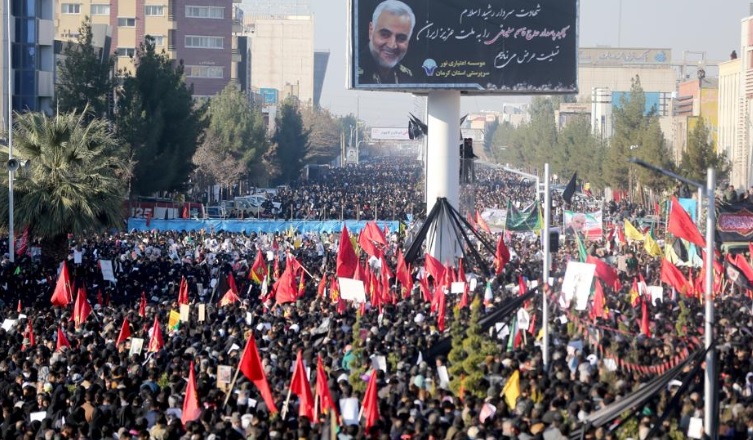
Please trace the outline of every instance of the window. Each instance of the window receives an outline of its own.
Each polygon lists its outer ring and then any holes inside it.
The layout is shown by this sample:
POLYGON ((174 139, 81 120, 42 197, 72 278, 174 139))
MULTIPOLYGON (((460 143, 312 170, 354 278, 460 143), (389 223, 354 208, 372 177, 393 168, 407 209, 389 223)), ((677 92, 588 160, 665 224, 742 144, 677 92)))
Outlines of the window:
POLYGON ((64 3, 62 4, 61 5, 61 10, 62 14, 80 14, 80 9, 81 5, 80 4, 68 3, 64 3))
POLYGON ((150 37, 153 41, 156 47, 157 46, 164 46, 165 42, 165 36, 163 35, 150 35, 147 37, 150 37))
POLYGON ((224 7, 202 6, 186 6, 186 18, 199 18, 220 19, 224 19, 224 7))
POLYGON ((109 16, 110 14, 110 5, 108 4, 92 4, 91 7, 91 15, 94 16, 109 16))
POLYGON ((186 65, 185 70, 186 77, 191 78, 216 78, 220 79, 224 78, 224 68, 220 66, 206 66, 186 65))
POLYGON ((118 26, 123 27, 135 27, 135 23, 136 19, 135 18, 127 17, 119 17, 118 20, 118 26))
POLYGON ((145 8, 145 16, 163 16, 164 14, 164 6, 160 5, 146 5, 145 8))
POLYGON ((189 36, 185 36, 185 48, 195 48, 218 49, 224 49, 224 37, 202 36, 189 36))
POLYGON ((135 48, 118 48, 117 51, 117 56, 122 57, 131 57, 135 56, 135 48))

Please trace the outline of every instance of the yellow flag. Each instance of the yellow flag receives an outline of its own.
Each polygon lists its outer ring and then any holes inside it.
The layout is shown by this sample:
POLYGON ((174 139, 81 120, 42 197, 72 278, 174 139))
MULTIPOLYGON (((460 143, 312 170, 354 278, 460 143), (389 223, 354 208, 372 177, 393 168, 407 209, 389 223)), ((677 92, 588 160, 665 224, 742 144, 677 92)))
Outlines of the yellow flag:
POLYGON ((655 257, 662 255, 662 251, 658 243, 652 237, 651 233, 645 234, 645 240, 644 247, 646 251, 650 256, 655 257))
POLYGON ((520 375, 519 370, 516 370, 508 379, 503 389, 503 393, 505 401, 507 405, 510 410, 515 410, 517 403, 517 399, 520 394, 520 375))
POLYGON ((172 310, 171 309, 169 316, 168 327, 169 329, 173 329, 177 328, 180 322, 180 313, 176 311, 172 310))
POLYGON ((639 232, 632 224, 628 219, 624 220, 625 235, 628 240, 639 241, 644 241, 645 239, 644 235, 639 232))

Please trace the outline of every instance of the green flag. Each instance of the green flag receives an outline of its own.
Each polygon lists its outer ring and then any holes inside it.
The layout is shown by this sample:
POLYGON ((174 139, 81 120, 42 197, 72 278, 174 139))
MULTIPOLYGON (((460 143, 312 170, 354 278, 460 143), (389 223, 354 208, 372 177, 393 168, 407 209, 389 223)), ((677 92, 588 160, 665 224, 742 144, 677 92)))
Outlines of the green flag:
POLYGON ((505 228, 508 230, 518 232, 523 232, 530 231, 535 232, 541 230, 542 219, 538 202, 534 203, 527 208, 520 210, 514 207, 510 201, 508 201, 506 223, 505 228))
POLYGON ((578 246, 580 261, 582 262, 586 262, 588 254, 587 250, 581 238, 579 233, 575 233, 576 241, 578 246))

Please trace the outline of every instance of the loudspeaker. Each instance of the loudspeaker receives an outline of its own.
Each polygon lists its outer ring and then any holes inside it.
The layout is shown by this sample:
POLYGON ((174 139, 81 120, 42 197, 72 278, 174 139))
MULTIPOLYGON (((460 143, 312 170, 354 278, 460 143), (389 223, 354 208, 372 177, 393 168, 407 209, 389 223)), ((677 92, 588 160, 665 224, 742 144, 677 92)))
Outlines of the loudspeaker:
POLYGON ((558 228, 550 228, 549 233, 549 237, 550 253, 557 253, 559 249, 560 236, 560 232, 558 228))
POLYGON ((14 172, 18 170, 20 166, 20 162, 17 159, 13 158, 15 159, 10 159, 7 163, 7 167, 9 171, 13 171, 14 172))

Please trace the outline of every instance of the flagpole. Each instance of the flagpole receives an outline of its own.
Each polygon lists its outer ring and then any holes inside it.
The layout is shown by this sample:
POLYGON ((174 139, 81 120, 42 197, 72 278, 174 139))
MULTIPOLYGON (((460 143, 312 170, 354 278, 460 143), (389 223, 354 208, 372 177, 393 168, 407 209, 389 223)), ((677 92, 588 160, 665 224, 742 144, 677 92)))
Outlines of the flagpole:
POLYGON ((223 408, 227 405, 230 395, 231 395, 237 380, 239 374, 241 370, 239 366, 236 370, 236 371, 230 385, 223 403, 223 408))
POLYGON ((285 401, 283 407, 281 414, 281 418, 284 420, 287 414, 288 410, 289 403, 292 392, 292 387, 289 387, 288 393, 285 401))
MULTIPOLYGON (((544 166, 544 205, 543 209, 544 213, 543 256, 543 282, 545 287, 549 287, 550 269, 550 241, 551 205, 550 182, 550 167, 547 162, 544 166)), ((543 338, 542 357, 544 370, 548 370, 549 360, 549 317, 547 299, 549 288, 542 288, 542 318, 543 338)))

